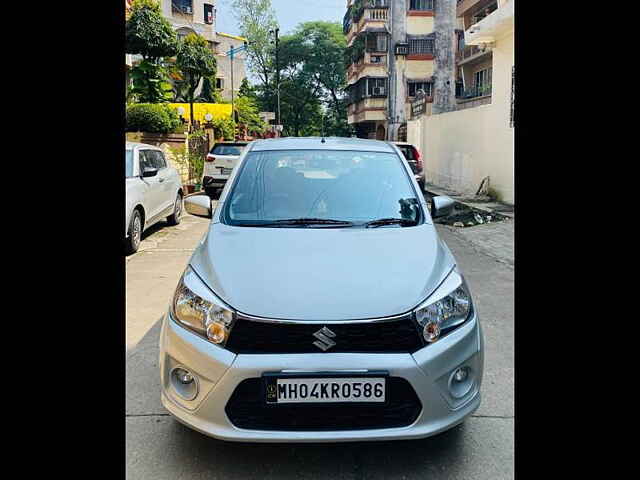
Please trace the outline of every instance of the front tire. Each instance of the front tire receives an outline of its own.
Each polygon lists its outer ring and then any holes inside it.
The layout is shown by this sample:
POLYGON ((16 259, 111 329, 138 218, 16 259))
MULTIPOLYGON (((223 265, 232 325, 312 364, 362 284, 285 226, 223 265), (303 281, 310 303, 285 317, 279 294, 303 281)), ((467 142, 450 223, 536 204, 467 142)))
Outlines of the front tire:
POLYGON ((129 236, 125 240, 125 251, 126 255, 130 255, 134 253, 138 250, 141 241, 142 229, 142 217, 139 210, 134 210, 130 221, 129 230, 129 236))
POLYGON ((173 214, 167 217, 167 222, 171 225, 178 225, 181 220, 182 211, 183 207, 182 199, 182 195, 178 192, 174 206, 174 210, 173 214))

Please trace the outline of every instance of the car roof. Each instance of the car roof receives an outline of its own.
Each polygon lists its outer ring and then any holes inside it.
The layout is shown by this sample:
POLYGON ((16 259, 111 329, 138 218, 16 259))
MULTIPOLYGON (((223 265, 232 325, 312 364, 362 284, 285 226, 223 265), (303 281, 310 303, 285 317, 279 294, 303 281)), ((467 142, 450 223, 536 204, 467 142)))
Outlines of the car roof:
POLYGON ((125 149, 129 150, 130 149, 139 148, 152 149, 162 151, 162 149, 156 146, 137 142, 131 142, 127 141, 125 149))
POLYGON ((325 137, 322 143, 322 137, 287 137, 283 138, 254 140, 251 150, 254 151, 285 150, 327 150, 364 151, 394 153, 393 148, 385 141, 340 137, 325 137))

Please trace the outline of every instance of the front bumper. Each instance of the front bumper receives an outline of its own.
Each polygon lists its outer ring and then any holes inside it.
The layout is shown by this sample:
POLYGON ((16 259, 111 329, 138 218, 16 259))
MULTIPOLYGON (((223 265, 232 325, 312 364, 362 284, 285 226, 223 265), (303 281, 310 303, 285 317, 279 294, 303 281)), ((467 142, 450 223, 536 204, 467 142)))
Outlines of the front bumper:
POLYGON ((222 440, 252 442, 330 442, 424 438, 447 430, 460 423, 477 409, 480 403, 480 388, 482 380, 484 356, 483 338, 477 314, 461 327, 435 343, 412 354, 333 353, 237 355, 212 344, 180 326, 167 314, 163 321, 160 342, 160 369, 162 388, 161 400, 166 409, 180 422, 199 432, 222 440), (406 427, 359 430, 319 431, 274 431, 241 429, 234 426, 225 414, 225 407, 237 385, 245 379, 261 377, 263 372, 292 371, 302 372, 329 371, 357 375, 353 366, 359 371, 388 371, 390 376, 404 378, 411 384, 422 404, 422 411, 414 423, 406 427), (170 371, 177 366, 183 366, 196 375, 199 394, 192 400, 185 400, 177 394, 170 377, 170 371), (454 398, 449 389, 449 381, 453 372, 460 366, 469 366, 475 381, 467 394, 460 398, 454 398))

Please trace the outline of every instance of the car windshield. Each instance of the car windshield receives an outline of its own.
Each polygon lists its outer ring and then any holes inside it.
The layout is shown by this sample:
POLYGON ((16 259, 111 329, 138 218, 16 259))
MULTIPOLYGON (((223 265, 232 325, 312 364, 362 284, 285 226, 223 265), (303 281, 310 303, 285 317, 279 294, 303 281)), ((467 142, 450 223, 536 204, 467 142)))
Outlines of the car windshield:
POLYGON ((399 157, 393 153, 349 151, 286 150, 250 152, 244 162, 223 209, 223 222, 230 225, 249 226, 298 220, 286 226, 296 226, 313 224, 346 223, 355 226, 382 219, 399 220, 388 224, 399 226, 416 225, 422 218, 422 211, 408 175, 399 157))
POLYGON ((125 176, 128 178, 133 176, 133 151, 131 150, 126 150, 125 161, 125 176))
POLYGON ((244 149, 245 145, 231 144, 216 144, 210 153, 214 155, 233 155, 237 156, 241 155, 242 150, 244 149))

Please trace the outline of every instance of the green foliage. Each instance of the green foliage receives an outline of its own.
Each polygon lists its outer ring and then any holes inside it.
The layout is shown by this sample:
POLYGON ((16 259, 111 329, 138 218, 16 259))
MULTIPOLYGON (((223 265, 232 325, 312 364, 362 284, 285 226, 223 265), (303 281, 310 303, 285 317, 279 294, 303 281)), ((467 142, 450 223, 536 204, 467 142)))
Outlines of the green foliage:
POLYGON ((235 140, 234 133, 233 123, 231 118, 214 118, 212 122, 214 131, 214 135, 216 140, 222 138, 226 140, 235 140))
POLYGON ((325 118, 324 132, 328 136, 334 135, 343 136, 349 130, 346 124, 346 106, 344 101, 345 73, 344 61, 346 44, 341 25, 336 22, 313 21, 300 24, 292 35, 283 37, 280 49, 281 64, 283 69, 281 87, 281 110, 284 135, 296 136, 303 135, 316 135, 321 133, 323 114, 325 118))
POLYGON ((166 75, 166 71, 160 60, 164 57, 169 57, 175 55, 177 51, 177 36, 171 25, 162 15, 159 4, 156 0, 134 0, 130 15, 126 22, 125 31, 125 49, 126 53, 142 55, 143 59, 139 64, 133 66, 130 72, 132 84, 127 96, 130 100, 145 103, 157 103, 168 101, 171 97, 171 86, 166 75))
POLYGON ((271 4, 271 0, 233 0, 230 5, 240 28, 240 34, 250 42, 247 51, 247 64, 248 70, 256 75, 259 79, 262 89, 267 90, 273 86, 274 58, 274 45, 270 42, 274 40, 274 35, 270 33, 271 30, 275 31, 278 25, 274 11, 271 4))
POLYGON ((246 78, 244 78, 241 83, 238 93, 239 97, 246 97, 252 99, 256 104, 258 99, 256 88, 250 84, 246 78))
POLYGON ((156 133, 170 133, 181 123, 178 114, 171 108, 167 105, 161 104, 133 104, 128 107, 126 111, 126 131, 130 132, 134 132, 138 131, 156 133))
POLYGON ((217 64, 214 54, 203 37, 193 33, 186 36, 179 44, 175 66, 184 82, 185 86, 186 99, 190 105, 190 122, 192 126, 194 122, 193 113, 193 105, 195 98, 195 92, 202 78, 215 76, 217 69, 217 64))
POLYGON ((165 71, 163 67, 148 60, 142 60, 141 62, 131 67, 130 74, 132 85, 129 92, 129 96, 137 102, 146 103, 159 103, 169 101, 171 97, 172 88, 165 71))
POLYGON ((177 51, 177 36, 170 23, 162 15, 159 3, 155 0, 134 0, 131 9, 131 13, 126 22, 125 31, 125 52, 131 54, 140 54, 146 59, 158 59, 162 57, 169 57, 175 55, 177 51))
POLYGON ((250 133, 261 133, 265 131, 268 125, 258 116, 259 111, 255 102, 252 98, 245 96, 240 96, 235 102, 235 107, 238 119, 238 125, 245 125, 250 133))
POLYGON ((197 101, 203 103, 222 103, 220 91, 215 88, 215 79, 214 75, 209 77, 204 77, 202 87, 200 94, 197 98, 197 101))

